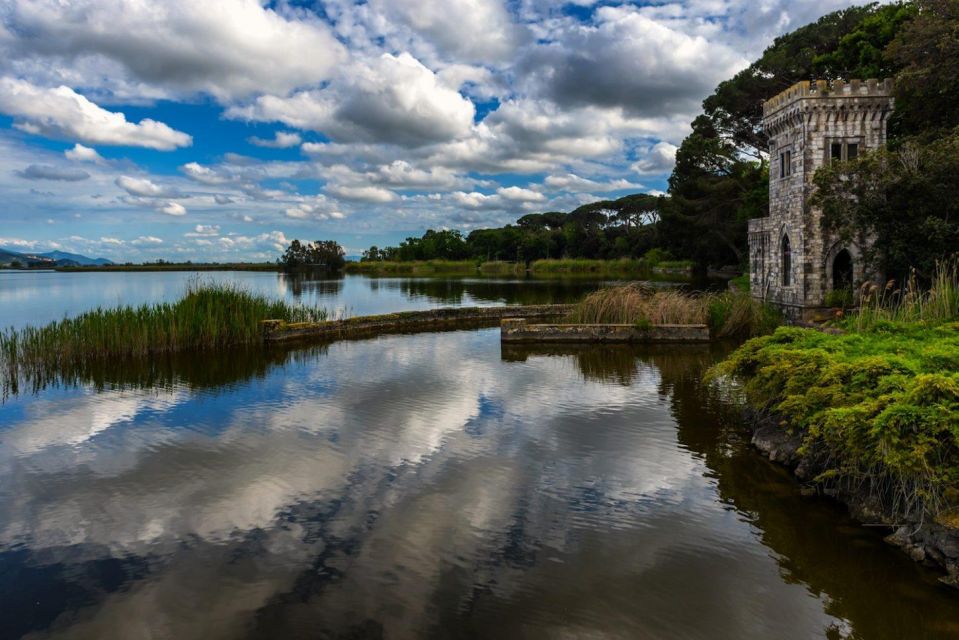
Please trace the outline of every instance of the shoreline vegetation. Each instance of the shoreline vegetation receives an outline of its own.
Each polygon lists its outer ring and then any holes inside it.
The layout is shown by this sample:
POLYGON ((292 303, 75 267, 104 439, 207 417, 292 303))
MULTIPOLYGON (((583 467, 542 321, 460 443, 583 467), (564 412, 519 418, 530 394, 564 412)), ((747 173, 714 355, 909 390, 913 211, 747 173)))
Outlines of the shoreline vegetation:
POLYGON ((528 273, 535 275, 592 275, 603 276, 612 275, 661 274, 692 275, 693 262, 680 260, 652 261, 637 259, 594 260, 590 259, 543 259, 534 261, 527 266, 524 262, 460 260, 431 260, 397 261, 373 260, 345 263, 345 273, 375 276, 382 275, 524 275, 528 273))
POLYGON ((751 337, 772 333, 783 321, 782 315, 776 310, 752 298, 747 291, 703 292, 688 293, 683 291, 654 289, 642 283, 629 284, 602 288, 587 295, 565 319, 571 324, 631 324, 643 329, 658 325, 707 325, 713 338, 751 337))
POLYGON ((108 362, 189 351, 200 351, 261 344, 264 340, 261 324, 263 320, 276 319, 291 323, 323 321, 329 316, 326 309, 289 304, 251 293, 237 287, 219 284, 194 283, 190 284, 184 296, 176 302, 108 309, 101 308, 43 326, 0 330, 0 372, 5 392, 9 387, 15 392, 20 380, 37 383, 108 362))
MULTIPOLYGON (((688 276, 692 274, 694 263, 689 260, 648 260, 644 258, 594 259, 578 259, 540 259, 530 263, 495 260, 486 261, 468 260, 352 261, 346 262, 342 269, 344 273, 366 275, 371 277, 401 275, 483 275, 487 276, 534 275, 591 275, 604 276, 650 274, 688 276)), ((290 270, 282 263, 145 263, 141 264, 123 264, 49 267, 49 270, 61 272, 146 272, 175 271, 250 271, 279 272, 290 270)), ((12 269, 19 271, 34 271, 37 269, 12 269)))
POLYGON ((791 446, 768 445, 770 456, 791 463, 797 475, 816 491, 839 497, 865 520, 910 529, 896 533, 917 559, 930 558, 946 568, 954 581, 959 580, 959 559, 944 557, 941 543, 930 542, 929 531, 937 527, 959 536, 959 262, 939 265, 929 288, 920 288, 914 279, 900 289, 891 282, 883 289, 874 284, 861 288, 859 312, 837 320, 826 330, 791 327, 778 328, 773 334, 748 341, 710 371, 707 378, 737 391, 759 424, 765 422, 763 441, 794 442, 791 446))

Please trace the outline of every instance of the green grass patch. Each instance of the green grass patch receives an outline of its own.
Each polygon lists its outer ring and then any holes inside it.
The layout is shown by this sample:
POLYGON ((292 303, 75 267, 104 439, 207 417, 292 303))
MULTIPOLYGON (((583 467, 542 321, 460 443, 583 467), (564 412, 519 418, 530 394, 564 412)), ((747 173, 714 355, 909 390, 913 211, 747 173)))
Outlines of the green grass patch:
POLYGON ((602 275, 615 274, 646 273, 650 272, 650 265, 643 259, 622 258, 614 260, 570 259, 544 259, 534 261, 529 268, 533 274, 593 274, 602 275))
POLYGON ((0 331, 0 373, 6 385, 15 384, 18 379, 41 379, 86 367, 91 364, 142 357, 154 354, 209 350, 241 345, 261 344, 263 338, 260 321, 277 318, 291 323, 326 320, 327 316, 325 309, 294 305, 251 293, 233 286, 197 284, 193 283, 178 302, 94 310, 44 326, 0 331))
POLYGON ((479 264, 479 271, 485 275, 511 275, 524 274, 526 270, 525 263, 519 262, 495 261, 488 261, 479 264))
POLYGON ((734 278, 729 281, 733 288, 737 291, 750 292, 750 278, 748 272, 734 278))

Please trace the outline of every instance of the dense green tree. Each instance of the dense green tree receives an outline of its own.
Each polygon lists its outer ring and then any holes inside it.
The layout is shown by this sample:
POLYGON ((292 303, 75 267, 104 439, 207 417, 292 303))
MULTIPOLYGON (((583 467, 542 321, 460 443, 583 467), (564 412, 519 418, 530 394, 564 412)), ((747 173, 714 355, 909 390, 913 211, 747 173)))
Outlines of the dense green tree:
POLYGON ((340 270, 345 264, 345 253, 343 249, 337 242, 330 240, 323 241, 319 240, 308 244, 301 243, 298 239, 294 239, 286 249, 281 259, 281 263, 289 270, 321 268, 333 270, 340 270))
POLYGON ((917 8, 913 2, 898 2, 881 6, 869 5, 869 11, 852 30, 841 37, 835 47, 827 53, 818 56, 812 61, 813 73, 817 78, 826 79, 875 78, 880 79, 894 76, 903 65, 887 54, 888 47, 916 16, 917 8))
POLYGON ((920 135, 926 139, 933 139, 943 131, 959 126, 959 3, 955 0, 914 0, 918 10, 917 16, 902 28, 887 50, 887 58, 901 70, 896 77, 896 110, 892 123, 893 135, 920 135))
POLYGON ((925 145, 910 139, 893 151, 883 149, 864 155, 856 161, 832 164, 819 170, 815 177, 817 191, 815 202, 823 208, 824 227, 866 247, 865 260, 880 274, 901 280, 915 267, 921 277, 928 277, 933 271, 936 262, 959 250, 959 201, 955 196, 959 188, 959 128, 946 136, 925 145), (873 243, 864 242, 868 238, 875 239, 873 243))
MULTIPOLYGON (((829 56, 839 48, 844 37, 862 28, 862 23, 877 13, 877 4, 863 5, 831 13, 810 24, 777 38, 758 60, 732 78, 721 83, 713 94, 704 101, 704 111, 718 133, 732 143, 743 153, 760 161, 764 160, 768 141, 761 128, 762 102, 802 80, 811 79, 814 73, 826 78, 841 76, 845 73, 858 74, 860 69, 838 69, 829 63, 829 56)), ((844 67, 847 63, 846 58, 837 59, 844 67)))
POLYGON ((364 252, 362 260, 419 260, 442 259, 456 260, 468 258, 525 262, 546 258, 578 257, 591 258, 639 257, 655 246, 657 223, 665 199, 661 196, 634 194, 617 199, 601 201, 582 206, 571 212, 553 212, 526 214, 515 223, 498 228, 473 230, 465 239, 458 231, 428 231, 420 238, 409 237, 397 247, 372 247, 364 252))
POLYGON ((437 231, 430 229, 421 238, 409 237, 400 243, 399 247, 385 249, 375 257, 367 256, 367 259, 394 259, 403 261, 444 259, 445 260, 460 260, 469 257, 469 249, 460 231, 452 230, 445 230, 437 231))
POLYGON ((686 138, 677 153, 676 165, 669 181, 671 199, 661 213, 660 236, 665 239, 664 246, 678 255, 693 257, 702 267, 709 264, 742 264, 745 260, 747 222, 749 218, 767 214, 768 208, 768 171, 765 162, 746 160, 730 139, 722 135, 710 117, 703 115, 694 120, 692 134, 686 138))

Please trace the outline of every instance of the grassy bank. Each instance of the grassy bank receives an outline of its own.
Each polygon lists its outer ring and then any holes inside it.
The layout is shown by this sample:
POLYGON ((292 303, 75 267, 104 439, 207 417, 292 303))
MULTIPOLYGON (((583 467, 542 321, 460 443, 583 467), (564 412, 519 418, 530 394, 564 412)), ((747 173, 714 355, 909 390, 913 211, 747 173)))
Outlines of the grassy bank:
POLYGON ((524 275, 526 272, 526 264, 521 262, 493 261, 488 261, 480 264, 479 269, 480 273, 487 275, 524 275))
POLYGON ((472 260, 457 261, 439 260, 432 260, 428 261, 381 261, 347 262, 344 269, 348 273, 382 276, 399 275, 471 275, 477 273, 477 263, 472 260))
POLYGON ((690 261, 636 259, 624 258, 613 260, 574 259, 548 259, 536 260, 528 266, 522 262, 494 261, 478 262, 473 260, 453 261, 441 260, 419 261, 380 261, 348 262, 345 268, 346 272, 375 276, 406 275, 470 275, 474 274, 495 275, 519 275, 527 272, 537 275, 593 275, 603 277, 622 277, 632 275, 647 276, 652 273, 684 274, 692 270, 692 265, 690 261))
POLYGON ((753 408, 782 419, 783 428, 801 436, 803 465, 815 472, 822 484, 873 501, 886 515, 920 520, 929 515, 954 526, 959 524, 959 274, 954 267, 940 269, 932 289, 924 292, 911 285, 903 289, 871 287, 864 292, 862 312, 841 322, 836 333, 808 329, 780 328, 774 334, 749 341, 711 371, 711 377, 738 380, 745 399, 753 408))
POLYGON ((708 324, 715 337, 754 336, 771 332, 782 320, 778 313, 753 299, 746 293, 688 293, 672 289, 659 290, 638 284, 628 285, 602 288, 586 296, 569 317, 569 322, 587 324, 708 324))
POLYGON ((651 270, 649 263, 642 259, 595 260, 587 259, 545 259, 532 262, 529 270, 535 274, 588 274, 605 275, 614 274, 618 275, 634 273, 647 273, 651 270))
POLYGON ((238 288, 220 285, 192 285, 178 302, 109 309, 98 309, 40 327, 0 331, 0 375, 6 376, 8 382, 23 376, 28 378, 52 375, 96 362, 100 363, 155 354, 206 350, 238 345, 258 344, 263 340, 259 322, 266 319, 282 319, 288 322, 318 321, 326 318, 326 310, 291 305, 247 292, 238 288))

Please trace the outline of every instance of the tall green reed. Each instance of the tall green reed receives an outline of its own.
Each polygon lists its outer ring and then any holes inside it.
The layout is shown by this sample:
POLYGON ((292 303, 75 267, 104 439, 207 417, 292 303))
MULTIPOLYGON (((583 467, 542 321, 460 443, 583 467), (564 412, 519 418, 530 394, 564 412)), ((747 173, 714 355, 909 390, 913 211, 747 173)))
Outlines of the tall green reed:
POLYGON ((193 282, 178 302, 93 310, 40 327, 0 330, 0 372, 5 388, 16 384, 19 379, 45 379, 93 364, 168 353, 209 350, 262 343, 263 337, 260 322, 267 319, 278 319, 293 323, 325 320, 328 312, 321 308, 290 304, 255 294, 234 286, 193 282))

